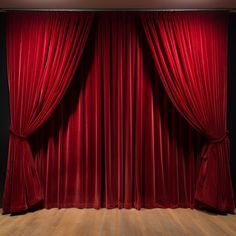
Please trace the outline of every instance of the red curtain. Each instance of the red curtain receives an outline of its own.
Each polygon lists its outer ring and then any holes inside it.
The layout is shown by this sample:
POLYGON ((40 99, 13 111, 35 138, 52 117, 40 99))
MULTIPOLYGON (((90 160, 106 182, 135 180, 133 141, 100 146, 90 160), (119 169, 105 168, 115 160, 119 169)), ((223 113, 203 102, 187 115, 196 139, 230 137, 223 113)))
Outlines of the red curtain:
POLYGON ((219 13, 154 13, 142 14, 142 21, 147 39, 139 30, 139 14, 123 13, 97 13, 96 25, 81 62, 80 61, 91 26, 93 15, 86 13, 33 13, 9 13, 7 20, 7 58, 10 95, 11 122, 8 166, 3 205, 4 213, 24 211, 44 199, 44 207, 104 207, 135 208, 146 207, 194 207, 196 199, 199 206, 205 206, 224 212, 233 212, 234 206, 229 167, 229 141, 226 130, 227 34, 227 16, 219 13), (202 139, 198 132, 205 137, 205 144, 200 154, 202 139), (146 47, 147 40, 152 52, 150 56, 146 47))
POLYGON ((79 72, 76 76, 57 110, 48 121, 31 139, 31 145, 34 153, 36 166, 45 197, 44 208, 62 207, 124 208, 183 207, 194 207, 194 198, 201 146, 201 136, 193 130, 179 114, 172 105, 164 90, 159 78, 156 75, 151 56, 146 48, 137 26, 138 17, 129 13, 101 13, 96 20, 97 24, 97 33, 93 34, 94 41, 89 42, 79 66, 79 72))
POLYGON ((54 12, 28 13, 9 13, 7 17, 7 58, 10 99, 11 122, 8 164, 3 203, 3 209, 4 213, 13 213, 25 210, 44 199, 41 185, 28 141, 28 137, 46 121, 60 101, 74 75, 76 69, 89 33, 92 20, 92 14, 82 13, 59 13, 54 12))
POLYGON ((205 137, 205 144, 202 151, 202 156, 201 165, 196 190, 195 198, 199 203, 199 207, 205 207, 212 208, 221 212, 233 212, 235 207, 234 204, 229 165, 229 140, 226 128, 227 79, 227 15, 223 13, 182 13, 163 13, 143 14, 141 18, 148 43, 158 72, 168 95, 175 106, 184 118, 199 132, 205 137))

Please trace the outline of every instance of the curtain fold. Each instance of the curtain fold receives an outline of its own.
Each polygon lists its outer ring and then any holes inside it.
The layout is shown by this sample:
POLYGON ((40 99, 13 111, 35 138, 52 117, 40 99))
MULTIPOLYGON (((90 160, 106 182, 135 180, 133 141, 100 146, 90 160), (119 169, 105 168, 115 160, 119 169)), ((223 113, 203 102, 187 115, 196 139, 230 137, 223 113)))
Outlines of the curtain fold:
POLYGON ((205 137, 205 144, 202 151, 201 158, 201 163, 196 190, 195 198, 199 207, 205 207, 214 209, 223 212, 233 212, 235 207, 234 203, 229 164, 229 140, 226 128, 227 81, 227 14, 223 13, 183 13, 172 12, 168 13, 152 13, 142 14, 141 19, 146 36, 152 55, 154 59, 157 71, 160 76, 166 91, 172 102, 181 114, 199 133, 205 137))
POLYGON ((35 165, 28 139, 51 115, 62 98, 73 77, 81 56, 89 33, 93 17, 93 14, 84 13, 36 12, 32 13, 28 12, 20 13, 12 12, 7 14, 7 59, 10 101, 11 122, 8 163, 7 172, 3 202, 3 213, 13 213, 23 211, 43 200, 44 198, 41 185, 35 165))
POLYGON ((138 27, 138 15, 129 13, 98 13, 96 20, 97 29, 85 50, 76 76, 56 111, 48 121, 32 138, 30 143, 35 157, 35 163, 45 198, 44 207, 49 208, 57 207, 98 208, 125 208, 184 207, 194 207, 194 196, 196 185, 196 176, 198 175, 199 157, 202 143, 200 135, 191 128, 175 109, 166 95, 160 80, 156 75, 153 61, 138 27))

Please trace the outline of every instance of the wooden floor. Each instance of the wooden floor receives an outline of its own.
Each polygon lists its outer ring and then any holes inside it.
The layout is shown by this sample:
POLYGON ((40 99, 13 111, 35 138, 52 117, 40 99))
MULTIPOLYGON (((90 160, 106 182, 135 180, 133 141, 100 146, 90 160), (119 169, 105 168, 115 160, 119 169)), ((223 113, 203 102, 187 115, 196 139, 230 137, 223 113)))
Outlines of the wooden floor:
POLYGON ((0 236, 8 235, 15 236, 19 235, 26 236, 32 236, 39 235, 45 236, 49 235, 61 236, 74 235, 79 236, 102 235, 112 236, 114 235, 131 236, 148 235, 146 236, 159 235, 172 235, 176 236, 181 235, 208 235, 215 236, 236 235, 236 215, 227 215, 225 216, 212 214, 200 211, 188 209, 143 209, 140 211, 133 209, 128 210, 126 209, 114 209, 110 210, 104 209, 97 210, 93 209, 63 209, 39 210, 35 212, 15 216, 5 215, 0 215, 0 236))

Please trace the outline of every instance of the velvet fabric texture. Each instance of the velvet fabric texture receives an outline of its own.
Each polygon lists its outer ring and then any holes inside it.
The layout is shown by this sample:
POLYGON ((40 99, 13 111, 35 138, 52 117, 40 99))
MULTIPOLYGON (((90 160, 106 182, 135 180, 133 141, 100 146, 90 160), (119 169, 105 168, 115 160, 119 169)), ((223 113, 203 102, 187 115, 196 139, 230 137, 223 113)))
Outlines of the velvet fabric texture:
POLYGON ((74 75, 77 66, 82 54, 85 43, 86 42, 92 21, 92 14, 82 13, 62 13, 52 12, 26 13, 9 13, 7 16, 7 59, 10 101, 11 125, 10 131, 9 152, 7 172, 3 202, 3 209, 4 213, 13 213, 25 210, 34 205, 43 199, 43 192, 30 147, 28 141, 28 137, 44 123, 53 112, 62 98, 74 75))
POLYGON ((93 13, 58 13, 12 13, 8 15, 7 36, 8 75, 10 91, 11 121, 11 135, 9 149, 9 158, 4 198, 4 213, 20 212, 43 200, 44 207, 95 207, 118 208, 186 207, 205 206, 223 212, 231 212, 234 207, 228 161, 228 138, 226 134, 226 124, 227 40, 227 17, 221 13, 149 13, 145 14, 131 13, 98 13, 94 21, 95 25, 91 28, 93 13), (203 150, 201 134, 205 137, 203 150))
POLYGON ((180 113, 189 123, 194 128, 205 137, 205 144, 202 151, 201 158, 201 165, 196 188, 195 198, 199 203, 200 207, 206 207, 222 212, 233 212, 235 207, 234 203, 229 164, 229 140, 226 128, 227 88, 227 32, 228 26, 227 22, 228 18, 227 14, 221 13, 178 13, 145 14, 142 15, 142 22, 155 64, 166 91, 171 100, 180 113))
POLYGON ((108 13, 97 16, 97 31, 90 41, 79 66, 78 72, 58 109, 48 121, 31 139, 37 170, 44 192, 44 204, 45 208, 62 207, 124 208, 185 207, 194 207, 194 196, 202 142, 199 134, 193 130, 174 108, 166 94, 160 80, 155 72, 155 68, 150 54, 137 27, 138 16, 127 13, 108 13))

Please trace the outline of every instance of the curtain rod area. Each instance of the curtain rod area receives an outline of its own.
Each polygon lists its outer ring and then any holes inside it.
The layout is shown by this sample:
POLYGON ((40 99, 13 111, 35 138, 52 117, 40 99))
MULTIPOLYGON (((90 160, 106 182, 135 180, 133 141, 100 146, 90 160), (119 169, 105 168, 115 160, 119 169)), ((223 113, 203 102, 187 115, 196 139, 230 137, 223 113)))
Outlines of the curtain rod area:
POLYGON ((85 11, 90 12, 101 12, 108 11, 106 12, 113 11, 152 11, 156 12, 175 11, 218 11, 235 12, 236 14, 236 8, 212 8, 206 9, 208 8, 200 8, 196 9, 186 8, 173 9, 163 8, 72 8, 66 9, 68 8, 50 9, 38 8, 0 8, 0 12, 17 11, 60 11, 83 12, 85 11))

